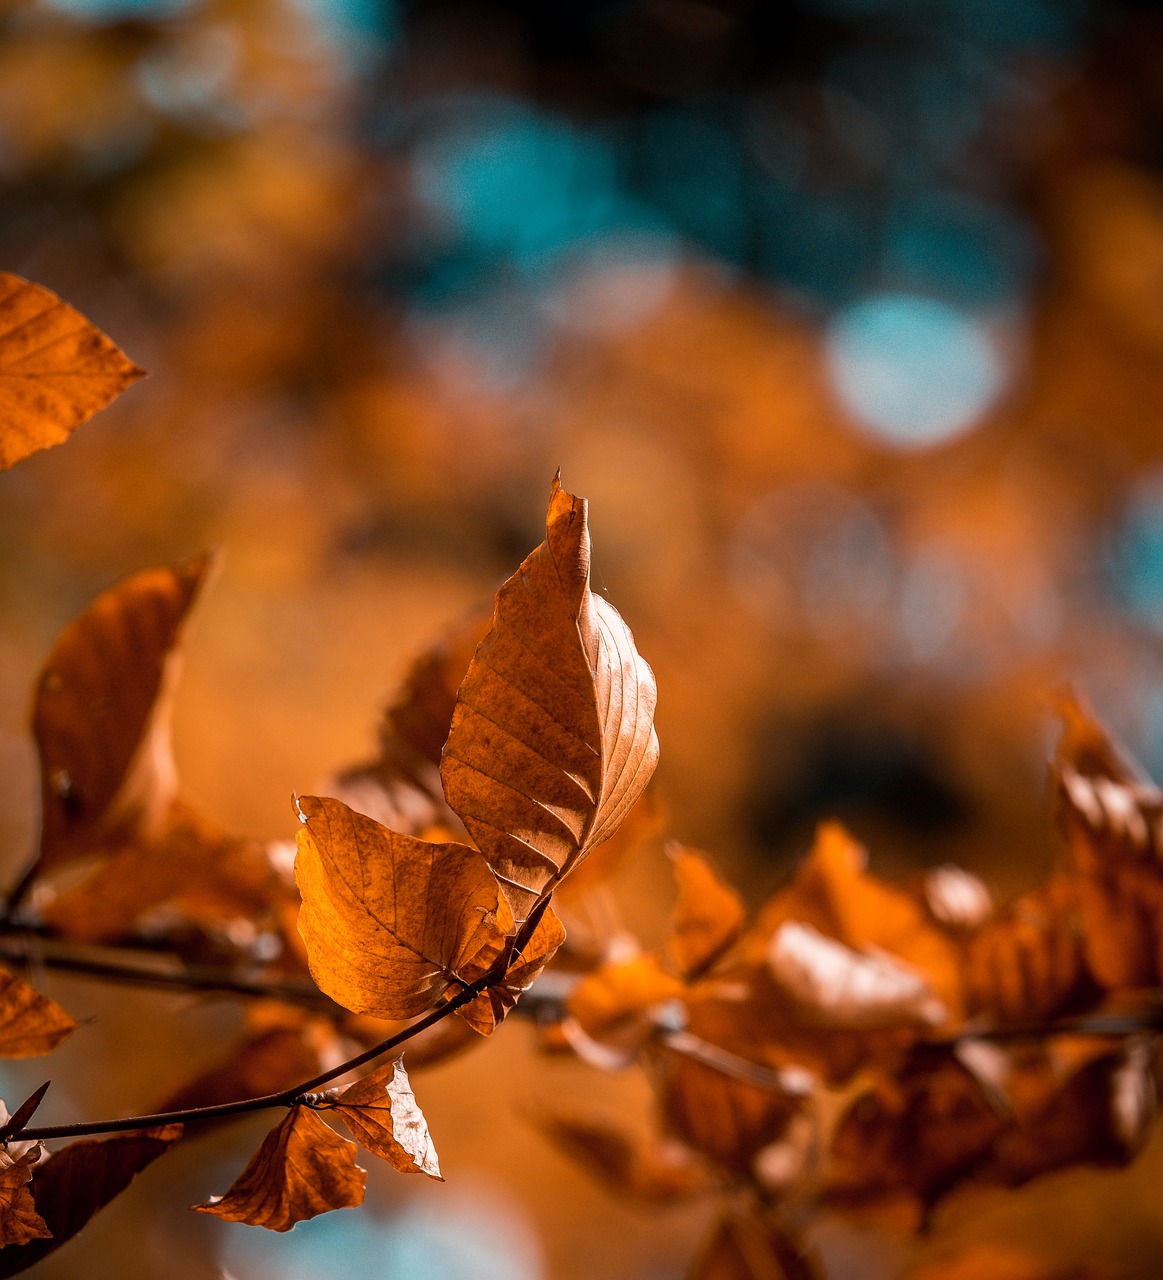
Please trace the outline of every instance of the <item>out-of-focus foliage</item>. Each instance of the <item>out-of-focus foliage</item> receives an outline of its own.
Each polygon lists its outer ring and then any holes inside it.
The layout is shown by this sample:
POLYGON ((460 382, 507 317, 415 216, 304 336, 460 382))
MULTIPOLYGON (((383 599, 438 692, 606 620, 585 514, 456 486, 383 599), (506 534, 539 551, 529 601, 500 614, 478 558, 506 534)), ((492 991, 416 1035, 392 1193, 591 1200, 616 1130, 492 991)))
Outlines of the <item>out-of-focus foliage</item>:
MULTIPOLYGON (((1070 987, 1077 960, 1070 937, 1039 950, 1042 922, 1060 919, 1053 880, 1035 890, 1054 848, 1035 804, 1049 732, 1045 693, 1073 679, 1158 777, 1163 761, 1163 436, 1159 431, 1163 194, 1158 171, 1159 25, 1138 6, 813 1, 783 7, 661 0, 558 6, 458 3, 299 6, 287 0, 12 2, 0 17, 0 225, 7 269, 44 283, 79 308, 154 374, 69 442, 0 476, 0 711, 0 842, 14 879, 32 847, 36 775, 24 725, 28 691, 54 633, 100 590, 134 570, 221 545, 227 554, 179 707, 177 754, 191 802, 227 830, 287 836, 290 789, 317 788, 337 761, 369 755, 369 712, 421 642, 483 599, 533 542, 545 483, 558 464, 602 512, 600 570, 659 675, 666 798, 673 832, 716 853, 752 901, 771 888, 823 816, 838 814, 893 872, 957 860, 1011 897, 974 970, 981 995, 1015 1011, 1070 987)), ((634 1233, 679 1267, 675 1225, 625 1225, 608 1239, 540 1208, 553 1275, 588 1257, 591 1273, 641 1274, 614 1246, 634 1233)), ((123 1086, 126 1108, 177 1088, 191 1066, 212 1067, 209 1038, 193 1023, 123 1086)), ((617 883, 666 911, 664 870, 631 862, 617 883)), ((540 1191, 521 1137, 510 1160, 489 1165, 508 1186, 540 1191)), ((1133 1189, 1106 1230, 1123 1260, 1137 1248, 1133 1189)), ((129 1002, 103 1010, 110 1046, 141 1023, 129 1002)), ((77 1108, 94 1115, 93 1083, 78 1065, 77 1108)))

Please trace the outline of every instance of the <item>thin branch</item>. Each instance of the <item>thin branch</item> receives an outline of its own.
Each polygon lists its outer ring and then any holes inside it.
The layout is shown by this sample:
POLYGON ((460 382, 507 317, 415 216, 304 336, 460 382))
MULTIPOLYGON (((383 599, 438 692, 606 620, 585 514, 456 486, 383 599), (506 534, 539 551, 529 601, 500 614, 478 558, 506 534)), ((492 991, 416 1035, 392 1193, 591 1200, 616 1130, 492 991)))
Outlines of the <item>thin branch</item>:
POLYGON ((280 981, 253 979, 227 969, 142 960, 134 953, 119 949, 42 937, 18 941, 0 937, 0 961, 28 968, 38 966, 91 978, 147 986, 190 991, 215 992, 252 998, 270 998, 335 1012, 340 1007, 310 982, 280 981))
POLYGON ((522 954, 546 909, 550 894, 547 890, 513 940, 512 944, 485 975, 412 1024, 369 1049, 310 1079, 281 1092, 239 1100, 235 1102, 110 1120, 54 1126, 41 1126, 24 1129, 10 1136, 33 1140, 81 1137, 95 1134, 145 1129, 176 1123, 214 1119, 282 1106, 313 1105, 305 1095, 400 1046, 470 1002, 483 991, 502 980, 511 964, 522 954))

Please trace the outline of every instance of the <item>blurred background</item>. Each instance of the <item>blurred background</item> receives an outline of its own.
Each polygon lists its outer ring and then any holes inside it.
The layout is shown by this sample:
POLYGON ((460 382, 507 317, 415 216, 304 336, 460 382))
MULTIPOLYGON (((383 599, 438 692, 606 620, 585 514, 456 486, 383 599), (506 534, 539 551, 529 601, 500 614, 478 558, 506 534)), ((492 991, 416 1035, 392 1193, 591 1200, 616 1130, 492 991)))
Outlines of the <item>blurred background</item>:
MULTIPOLYGON (((372 751, 378 709, 418 648, 484 599, 541 538, 551 475, 591 500, 596 582, 626 617, 659 680, 660 785, 675 836, 705 847, 756 902, 785 876, 823 815, 847 821, 885 874, 955 859, 1008 895, 1043 876, 1056 855, 1043 787, 1055 689, 1072 682, 1158 777, 1163 757, 1163 21, 1147 6, 1068 0, 508 0, 5 0, 0 10, 0 266, 57 290, 153 374, 70 440, 0 477, 0 859, 14 873, 34 840, 36 777, 25 721, 31 683, 56 631, 97 592, 131 570, 220 546, 225 567, 194 618, 175 730, 187 794, 230 829, 277 837, 293 829, 289 798, 372 751)), ((529 1120, 538 1098, 590 1077, 534 1057, 527 1027, 511 1027, 489 1046, 418 1081, 450 1183, 428 1189, 373 1174, 370 1211, 329 1217, 275 1242, 183 1211, 238 1169, 264 1124, 174 1154, 42 1274, 214 1276, 476 1278, 679 1277, 711 1208, 643 1215, 617 1203, 548 1149, 529 1120)), ((223 1006, 114 994, 51 976, 44 988, 96 1024, 54 1059, 59 1119, 140 1108, 219 1051, 238 1014, 223 1006)), ((1063 1248, 1103 1253, 1147 1277, 1161 1266, 1157 1149, 1127 1175, 1069 1174, 948 1221, 946 1235, 988 1222, 1000 1238, 1068 1220, 1063 1248)), ((906 1245, 831 1225, 824 1239, 836 1276, 890 1276, 906 1245)), ((625 919, 649 940, 669 905, 662 859, 621 873, 625 919)), ((649 1109, 634 1080, 593 1083, 628 1115, 649 1109)), ((12 1093, 43 1078, 36 1064, 8 1070, 12 1093)))

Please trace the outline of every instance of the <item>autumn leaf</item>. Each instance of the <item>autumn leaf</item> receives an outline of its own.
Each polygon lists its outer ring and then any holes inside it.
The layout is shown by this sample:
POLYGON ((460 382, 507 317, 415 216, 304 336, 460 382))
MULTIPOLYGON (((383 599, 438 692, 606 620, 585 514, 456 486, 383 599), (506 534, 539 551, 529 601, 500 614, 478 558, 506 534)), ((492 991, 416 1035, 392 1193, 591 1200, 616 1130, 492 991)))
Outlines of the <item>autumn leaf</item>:
POLYGON ((0 1058, 20 1058, 41 1055, 52 1051, 78 1024, 59 1004, 39 993, 31 986, 5 969, 0 968, 0 1058))
POLYGON ((630 631, 612 606, 589 590, 590 548, 586 502, 564 492, 555 478, 547 516, 546 538, 498 592, 492 626, 477 650, 462 684, 440 767, 445 794, 501 882, 519 924, 526 919, 541 896, 616 830, 646 785, 657 763, 658 745, 652 722, 656 695, 653 673, 636 651, 630 631))
POLYGON ((0 1278, 14 1275, 36 1264, 79 1232, 95 1214, 129 1185, 133 1178, 172 1146, 183 1133, 178 1124, 102 1140, 84 1140, 72 1143, 35 1168, 31 1188, 37 1211, 51 1233, 51 1238, 35 1239, 23 1244, 13 1244, 0 1251, 0 1278))
POLYGON ((336 800, 307 796, 298 801, 302 822, 295 871, 304 902, 298 920, 314 979, 323 991, 352 1011, 387 1018, 408 1017, 432 1008, 450 988, 461 989, 487 974, 504 951, 513 928, 512 914, 480 852, 461 844, 432 844, 391 831, 336 800))
POLYGON ((311 1109, 297 1104, 268 1135, 244 1170, 225 1194, 193 1207, 196 1211, 277 1231, 287 1231, 297 1223, 334 1209, 359 1206, 363 1200, 367 1172, 355 1164, 356 1145, 336 1133, 311 1109))
POLYGON ((736 893, 717 875, 704 855, 694 850, 672 843, 667 850, 679 889, 679 894, 672 917, 668 946, 682 975, 689 978, 711 965, 739 935, 746 920, 746 909, 736 893))
POLYGON ((665 969, 653 953, 638 953, 625 958, 608 961, 580 979, 568 996, 566 1010, 589 1036, 600 1039, 615 1037, 628 1030, 633 1041, 650 1029, 650 1019, 643 1016, 669 1001, 681 999, 685 993, 684 982, 665 969))
POLYGON ((823 1273, 815 1258, 787 1227, 752 1216, 731 1214, 719 1222, 695 1259, 685 1280, 822 1280, 823 1273))
POLYGON ((787 922, 772 936, 767 955, 769 969, 777 984, 793 999, 809 1024, 852 1029, 872 1029, 905 1026, 934 1026, 945 1020, 945 1011, 921 973, 886 953, 860 953, 819 933, 809 925, 787 922))
POLYGON ((789 920, 807 925, 855 950, 873 949, 889 953, 923 975, 953 1022, 961 1016, 963 1001, 961 960, 958 942, 934 921, 927 903, 920 897, 872 875, 867 869, 867 852, 838 822, 821 823, 811 851, 788 886, 771 897, 748 929, 745 949, 757 960, 766 952, 778 927, 789 920))
POLYGON ((513 1008, 522 994, 530 987, 565 940, 565 929, 551 907, 546 905, 536 926, 520 956, 508 966, 503 977, 492 983, 473 1000, 457 1009, 457 1014, 481 1034, 489 1035, 513 1008))
POLYGON ((0 1152, 0 1249, 13 1245, 23 1245, 35 1239, 51 1237, 50 1229, 37 1211, 28 1185, 32 1177, 32 1169, 41 1156, 40 1143, 32 1143, 28 1150, 14 1157, 9 1151, 0 1152))
POLYGON ((41 769, 42 831, 38 872, 43 873, 71 859, 115 846, 121 841, 157 835, 164 826, 178 787, 170 737, 171 702, 178 673, 178 645, 187 616, 207 573, 210 561, 202 557, 179 566, 141 571, 102 594, 60 634, 37 681, 32 720, 41 769))
POLYGON ((402 1060, 397 1058, 344 1090, 336 1099, 335 1108, 353 1136, 368 1151, 387 1160, 399 1171, 423 1173, 436 1180, 443 1181, 425 1117, 416 1101, 402 1060))
POLYGON ((144 374, 106 335, 51 291, 13 275, 0 272, 0 470, 7 469, 31 453, 64 442, 74 430, 144 374))

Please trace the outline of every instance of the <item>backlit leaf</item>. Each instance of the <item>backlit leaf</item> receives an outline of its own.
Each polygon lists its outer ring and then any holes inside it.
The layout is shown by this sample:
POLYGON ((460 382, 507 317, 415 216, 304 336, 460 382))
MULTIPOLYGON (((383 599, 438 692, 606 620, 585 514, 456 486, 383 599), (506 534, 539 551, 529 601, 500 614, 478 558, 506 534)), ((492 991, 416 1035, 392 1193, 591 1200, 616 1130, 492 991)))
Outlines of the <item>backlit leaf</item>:
POLYGON ((635 649, 631 633, 615 610, 589 588, 590 552, 586 502, 564 492, 555 479, 547 516, 546 538, 498 592, 492 626, 478 648, 462 685, 441 765, 445 795, 501 881, 519 924, 528 916, 539 898, 617 829, 652 775, 659 751, 652 721, 656 695, 653 674, 635 649))
POLYGON ((62 443, 75 429, 144 374, 102 332, 51 291, 9 273, 0 273, 0 471, 8 468, 35 451, 62 443))
POLYGON ((51 1234, 47 1225, 37 1211, 28 1185, 32 1177, 32 1168, 40 1158, 41 1150, 39 1144, 33 1143, 30 1149, 14 1157, 7 1151, 0 1152, 0 1249, 13 1245, 22 1245, 39 1238, 48 1238, 51 1234))
POLYGON ((366 1150, 387 1160, 399 1171, 423 1173, 442 1182, 437 1155, 424 1116, 416 1101, 402 1059, 397 1059, 353 1084, 338 1096, 335 1108, 352 1134, 366 1150))
POLYGON ((180 566, 141 571, 102 594, 60 634, 38 679, 33 710, 33 729, 40 758, 43 814, 39 872, 129 838, 156 835, 164 825, 176 793, 176 775, 170 739, 171 702, 178 671, 178 646, 185 621, 210 563, 203 557, 180 566))
POLYGON ((294 1106, 277 1126, 269 1132, 255 1155, 227 1192, 192 1208, 231 1221, 242 1222, 280 1232, 290 1230, 296 1223, 335 1209, 358 1206, 363 1200, 367 1172, 355 1164, 356 1145, 336 1133, 310 1107, 294 1106))
POLYGON ((501 956, 513 927, 512 914, 480 852, 460 844, 432 844, 393 832, 334 799, 303 797, 298 806, 305 825, 300 829, 296 876, 303 899, 298 925, 307 950, 312 976, 323 991, 352 1011, 387 1018, 408 1017, 432 1008, 451 987, 459 989, 484 976, 501 956))
POLYGON ((37 1239, 0 1250, 0 1277, 12 1276, 34 1265, 78 1233, 98 1211, 118 1195, 142 1171, 180 1138, 182 1126, 171 1125, 101 1140, 80 1140, 58 1151, 34 1170, 31 1188, 37 1210, 51 1233, 51 1239, 37 1239))
POLYGON ((485 1035, 489 1035, 515 1005, 522 994, 530 987, 565 940, 565 929, 551 907, 547 905, 520 957, 509 965, 503 978, 491 984, 472 1001, 458 1008, 456 1013, 476 1030, 485 1035))
POLYGON ((33 987, 5 969, 0 968, 0 1058, 23 1058, 51 1052, 78 1024, 57 1002, 38 993, 33 987))

